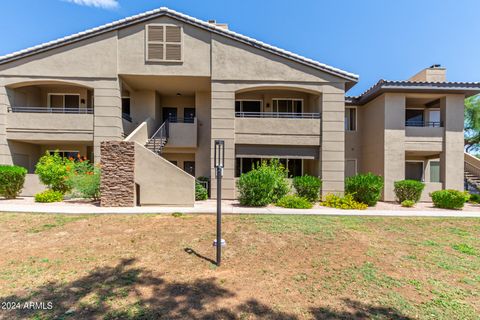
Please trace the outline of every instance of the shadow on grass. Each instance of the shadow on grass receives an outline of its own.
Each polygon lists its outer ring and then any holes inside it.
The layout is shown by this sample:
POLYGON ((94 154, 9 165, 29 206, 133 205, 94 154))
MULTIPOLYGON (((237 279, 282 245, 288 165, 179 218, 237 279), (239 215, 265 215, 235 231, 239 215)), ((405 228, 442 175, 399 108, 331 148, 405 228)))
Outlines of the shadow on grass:
MULTIPOLYGON (((153 276, 151 271, 134 267, 135 259, 124 259, 115 267, 104 267, 95 269, 85 276, 69 283, 52 282, 36 289, 30 294, 23 294, 0 297, 0 301, 20 302, 21 306, 25 302, 53 302, 52 310, 36 310, 26 309, 0 310, 0 319, 22 319, 26 318, 43 319, 230 319, 260 318, 265 319, 294 320, 299 318, 295 315, 278 311, 254 299, 236 303, 229 308, 221 307, 223 299, 234 298, 236 294, 218 285, 215 279, 203 279, 192 282, 167 282, 161 278, 153 276)), ((390 308, 366 305, 356 301, 345 300, 346 307, 353 312, 337 311, 325 308, 314 308, 309 311, 315 319, 366 319, 373 318, 405 320, 409 318, 390 308)))

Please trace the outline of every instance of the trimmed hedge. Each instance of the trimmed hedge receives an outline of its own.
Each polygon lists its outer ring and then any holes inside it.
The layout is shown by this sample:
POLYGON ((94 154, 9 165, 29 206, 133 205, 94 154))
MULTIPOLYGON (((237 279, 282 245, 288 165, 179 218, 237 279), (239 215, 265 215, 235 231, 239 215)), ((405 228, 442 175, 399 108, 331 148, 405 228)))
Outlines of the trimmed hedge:
POLYGON ((0 195, 8 199, 15 199, 20 193, 23 188, 27 171, 25 168, 18 166, 0 165, 0 195))
POLYGON ((369 206, 375 206, 381 196, 381 192, 384 185, 383 178, 372 173, 368 173, 366 174, 358 174, 355 176, 347 178, 345 182, 345 189, 346 193, 351 194, 354 200, 368 205, 369 206))
POLYGON ((63 201, 63 194, 59 191, 55 191, 49 189, 35 195, 35 202, 45 203, 58 202, 63 201))
POLYGON ((264 206, 276 202, 283 197, 289 192, 289 186, 287 181, 285 168, 280 164, 278 160, 274 159, 268 163, 264 161, 247 173, 241 175, 237 183, 239 194, 239 200, 241 205, 250 206, 264 206))
POLYGON ((286 195, 277 202, 276 205, 282 207, 286 208, 305 209, 309 209, 313 207, 313 204, 307 199, 303 197, 301 197, 297 195, 286 195))
POLYGON ((298 195, 298 196, 306 198, 309 202, 314 202, 318 201, 321 187, 322 183, 320 179, 313 176, 305 175, 303 176, 294 177, 292 183, 298 195))
POLYGON ((403 201, 408 200, 412 201, 416 203, 420 200, 422 192, 425 186, 425 184, 419 181, 413 180, 403 180, 399 181, 394 181, 394 191, 399 203, 402 203, 403 201))
POLYGON ((480 195, 475 193, 470 193, 469 203, 470 202, 476 204, 480 203, 480 195))
POLYGON ((468 192, 464 192, 456 190, 449 189, 445 190, 441 190, 430 193, 430 195, 435 206, 439 208, 452 209, 462 209, 465 203, 469 200, 470 196, 468 192))

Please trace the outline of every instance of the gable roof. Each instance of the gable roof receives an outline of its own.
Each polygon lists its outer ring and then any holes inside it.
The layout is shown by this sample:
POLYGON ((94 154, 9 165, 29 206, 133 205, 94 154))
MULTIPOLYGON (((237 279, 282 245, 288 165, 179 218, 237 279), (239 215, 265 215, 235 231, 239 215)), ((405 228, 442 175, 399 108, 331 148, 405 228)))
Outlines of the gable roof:
POLYGON ((407 80, 403 81, 387 80, 381 79, 375 84, 360 95, 354 97, 350 96, 345 97, 345 101, 347 104, 362 105, 372 100, 383 93, 388 92, 438 92, 440 91, 444 93, 463 93, 467 96, 474 95, 480 93, 480 82, 434 82, 412 81, 407 80))
POLYGON ((181 21, 198 27, 233 39, 247 44, 260 49, 306 65, 353 82, 358 82, 359 76, 355 74, 330 66, 302 56, 265 43, 260 41, 229 30, 224 29, 215 25, 175 11, 166 7, 160 8, 135 15, 91 29, 25 49, 9 54, 0 57, 0 64, 4 64, 8 62, 49 50, 75 42, 90 38, 101 34, 115 30, 154 18, 162 16, 168 16, 181 21))

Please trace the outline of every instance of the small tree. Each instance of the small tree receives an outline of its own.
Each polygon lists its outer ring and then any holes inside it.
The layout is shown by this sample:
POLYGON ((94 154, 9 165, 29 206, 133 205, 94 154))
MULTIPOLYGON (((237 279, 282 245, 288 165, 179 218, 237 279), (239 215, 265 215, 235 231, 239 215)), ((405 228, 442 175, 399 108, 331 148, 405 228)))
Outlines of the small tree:
POLYGON ((68 182, 69 171, 73 169, 73 161, 61 157, 57 151, 52 155, 47 151, 45 155, 40 158, 36 166, 35 174, 38 174, 40 181, 53 191, 57 191, 63 194, 67 193, 72 188, 68 182))

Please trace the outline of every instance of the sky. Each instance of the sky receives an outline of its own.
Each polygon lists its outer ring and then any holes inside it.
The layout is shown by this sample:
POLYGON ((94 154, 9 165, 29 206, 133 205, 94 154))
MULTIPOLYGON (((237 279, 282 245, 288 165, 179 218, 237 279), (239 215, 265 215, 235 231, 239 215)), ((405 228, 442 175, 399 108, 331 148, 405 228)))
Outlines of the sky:
POLYGON ((142 12, 164 6, 203 20, 215 19, 219 22, 228 23, 231 30, 344 70, 360 75, 360 82, 347 93, 352 96, 361 93, 380 79, 397 80, 407 79, 420 70, 433 64, 446 66, 448 81, 480 81, 480 0, 296 0, 165 0, 1 0, 0 5, 0 55, 6 54, 94 27, 142 12))

